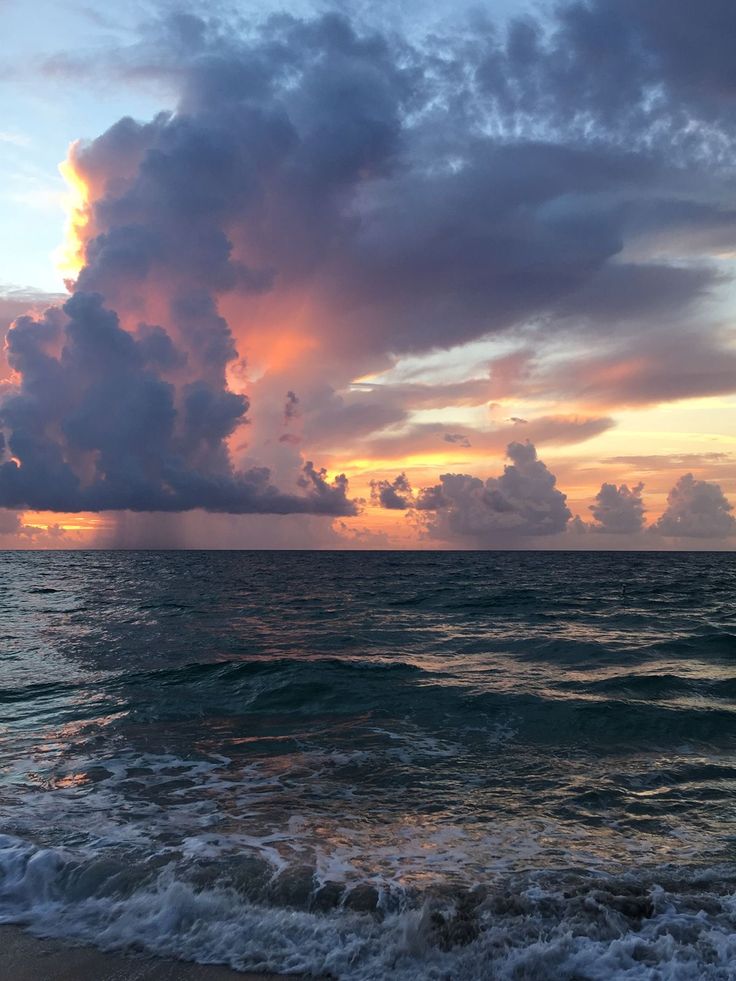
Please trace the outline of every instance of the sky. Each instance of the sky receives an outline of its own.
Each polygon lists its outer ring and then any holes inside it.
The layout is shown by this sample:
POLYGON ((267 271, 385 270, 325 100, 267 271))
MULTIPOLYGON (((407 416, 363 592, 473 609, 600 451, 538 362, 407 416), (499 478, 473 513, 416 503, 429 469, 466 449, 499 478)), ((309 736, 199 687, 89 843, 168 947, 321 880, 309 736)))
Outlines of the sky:
POLYGON ((233 4, 101 3, 0 0, 0 227, 0 547, 584 548, 719 549, 736 545, 736 344, 734 336, 736 77, 732 55, 736 9, 729 0, 592 0, 556 3, 361 3, 233 4))

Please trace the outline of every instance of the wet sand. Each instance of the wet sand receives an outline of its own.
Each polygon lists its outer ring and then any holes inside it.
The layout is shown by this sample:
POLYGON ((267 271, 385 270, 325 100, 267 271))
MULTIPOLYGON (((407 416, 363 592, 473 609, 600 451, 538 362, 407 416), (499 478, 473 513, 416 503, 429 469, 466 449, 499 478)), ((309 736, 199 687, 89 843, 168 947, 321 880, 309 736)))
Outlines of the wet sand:
POLYGON ((89 947, 69 946, 58 940, 36 938, 15 926, 0 926, 0 977, 6 981, 278 981, 282 976, 270 974, 241 973, 222 966, 201 965, 164 958, 139 957, 113 953, 105 953, 89 947))

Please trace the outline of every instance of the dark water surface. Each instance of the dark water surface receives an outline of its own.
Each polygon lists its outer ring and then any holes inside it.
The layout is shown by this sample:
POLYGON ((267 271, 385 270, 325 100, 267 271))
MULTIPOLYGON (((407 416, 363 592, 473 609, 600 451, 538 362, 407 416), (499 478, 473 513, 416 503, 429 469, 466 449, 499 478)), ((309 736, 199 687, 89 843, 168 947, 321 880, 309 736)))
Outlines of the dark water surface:
POLYGON ((736 978, 736 560, 733 554, 552 553, 0 552, 0 922, 19 922, 42 934, 76 937, 107 948, 128 946, 244 968, 327 974, 346 979, 661 979, 736 978))

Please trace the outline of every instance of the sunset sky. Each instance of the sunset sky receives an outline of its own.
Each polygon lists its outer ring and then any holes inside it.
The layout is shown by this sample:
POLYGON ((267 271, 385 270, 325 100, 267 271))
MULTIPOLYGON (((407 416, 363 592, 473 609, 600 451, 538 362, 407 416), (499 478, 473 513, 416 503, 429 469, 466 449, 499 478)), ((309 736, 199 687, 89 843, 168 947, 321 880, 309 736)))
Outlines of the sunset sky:
POLYGON ((0 76, 0 331, 7 336, 0 358, 0 547, 733 548, 736 538, 736 347, 734 332, 736 233, 736 72, 731 42, 736 33, 736 6, 729 0, 603 0, 545 5, 509 1, 461 6, 454 3, 362 4, 167 4, 0 0, 3 46, 0 76))

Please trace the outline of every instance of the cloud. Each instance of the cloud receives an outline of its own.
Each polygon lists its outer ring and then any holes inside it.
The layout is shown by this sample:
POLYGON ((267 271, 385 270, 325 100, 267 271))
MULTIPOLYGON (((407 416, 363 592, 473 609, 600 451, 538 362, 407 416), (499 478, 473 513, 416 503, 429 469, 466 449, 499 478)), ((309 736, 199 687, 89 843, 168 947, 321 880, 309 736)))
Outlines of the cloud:
POLYGON ((469 378, 458 382, 416 383, 406 382, 393 384, 373 382, 353 383, 351 387, 351 395, 366 405, 378 400, 384 405, 389 404, 401 409, 434 408, 443 408, 451 406, 476 406, 486 404, 489 400, 491 387, 489 377, 482 378, 469 378))
POLYGON ((355 393, 337 392, 323 383, 302 391, 301 399, 303 434, 309 445, 320 449, 340 451, 346 444, 353 450, 362 442, 387 428, 405 423, 408 417, 408 410, 392 400, 355 393))
POLYGON ((591 527, 590 523, 585 522, 579 515, 574 515, 568 525, 567 530, 568 534, 575 536, 585 535, 590 531, 591 527))
POLYGON ((370 482, 372 502, 383 508, 391 510, 404 510, 413 506, 412 490, 409 482, 405 474, 401 473, 393 481, 385 480, 374 480, 370 482))
POLYGON ((0 131, 0 143, 4 143, 19 147, 28 147, 32 141, 28 135, 14 131, 3 130, 5 131, 0 131))
POLYGON ((736 348, 725 331, 706 332, 654 330, 645 337, 634 340, 599 342, 592 355, 572 344, 568 352, 559 353, 553 361, 527 350, 519 354, 519 361, 513 373, 508 373, 505 362, 497 376, 491 362, 491 373, 495 397, 504 397, 564 400, 590 410, 632 406, 643 406, 692 398, 732 393, 736 386, 736 348))
POLYGON ((518 118, 545 114, 551 125, 567 128, 570 133, 591 131, 653 147, 669 147, 671 153, 686 156, 726 150, 720 132, 733 121, 736 87, 726 39, 736 30, 736 15, 728 0, 710 0, 706 17, 699 13, 685 0, 594 0, 559 4, 548 22, 527 17, 515 19, 507 35, 488 37, 485 60, 480 67, 483 88, 498 112, 518 118), (689 131, 681 124, 687 119, 699 124, 689 131))
POLYGON ((635 534, 641 531, 643 527, 645 509, 641 496, 644 484, 640 483, 630 489, 626 484, 617 485, 609 483, 603 483, 595 499, 595 503, 589 507, 595 522, 592 526, 592 530, 604 533, 623 534, 635 534))
POLYGON ((530 443, 511 442, 506 451, 511 464, 506 465, 502 476, 484 479, 464 474, 442 474, 439 484, 422 490, 417 498, 417 509, 427 513, 426 525, 429 536, 450 541, 461 539, 480 545, 506 544, 522 537, 555 535, 564 531, 571 514, 566 505, 566 496, 556 488, 556 478, 537 457, 535 447, 530 443))
MULTIPOLYGON (((87 60, 87 70, 126 80, 160 78, 176 91, 176 108, 145 121, 122 118, 96 139, 74 145, 69 165, 86 193, 77 222, 79 274, 66 310, 18 320, 7 339, 16 377, 0 393, 5 448, 0 470, 0 505, 60 508, 351 514, 344 479, 328 480, 319 456, 385 457, 463 449, 462 458, 500 452, 522 430, 534 445, 574 443, 612 427, 610 409, 734 391, 736 355, 728 334, 712 322, 713 302, 728 282, 706 250, 731 242, 735 86, 726 43, 735 17, 723 0, 715 0, 707 18, 682 0, 591 0, 557 5, 544 15, 512 19, 507 30, 476 15, 470 44, 466 25, 455 19, 425 38, 335 13, 244 20, 221 9, 216 16, 166 15, 147 25, 141 42, 87 60), (404 355, 423 356, 490 337, 512 334, 520 349, 491 363, 490 376, 434 385, 350 383, 383 372, 404 355), (514 399, 510 423, 492 428, 467 424, 469 411, 428 423, 418 410, 480 407, 491 399, 514 399), (524 399, 563 402, 566 412, 523 406, 524 399), (669 235, 690 252, 663 248, 669 235)), ((537 527, 518 501, 512 509, 475 508, 495 526, 537 527)), ((475 500, 477 478, 455 475, 456 500, 475 500)), ((77 71, 80 63, 56 58, 54 72, 77 71)), ((456 525, 470 521, 470 508, 457 505, 456 525)))
POLYGON ((695 479, 691 473, 682 476, 668 494, 666 510, 652 527, 654 533, 664 536, 694 538, 725 538, 736 534, 736 519, 732 513, 732 506, 717 483, 695 479))
POLYGON ((0 536, 15 535, 20 531, 22 524, 20 516, 17 512, 10 510, 0 509, 0 536))
MULTIPOLYGON (((2 284, 0 288, 0 337, 4 338, 9 327, 17 317, 35 310, 42 311, 52 304, 62 302, 66 298, 60 295, 6 284, 2 284)), ((0 383, 7 377, 10 371, 6 358, 6 351, 0 345, 0 383)))
POLYGON ((713 122, 732 120, 736 98, 736 81, 728 54, 727 38, 736 28, 736 12, 728 0, 710 0, 706 17, 699 17, 687 0, 652 0, 644 5, 631 0, 600 0, 588 7, 580 4, 572 4, 565 16, 569 40, 576 44, 579 53, 586 47, 593 58, 608 43, 611 53, 607 59, 612 66, 618 58, 629 56, 631 67, 629 84, 638 86, 640 102, 644 102, 651 86, 657 83, 664 86, 672 101, 669 109, 675 114, 679 102, 696 118, 713 122), (590 45, 597 40, 596 51, 590 45))
MULTIPOLYGON (((337 392, 323 382, 310 385, 305 381, 300 389, 300 409, 303 440, 316 450, 337 453, 372 453, 375 449, 371 442, 389 445, 398 444, 417 435, 422 446, 422 429, 417 430, 409 421, 415 410, 482 405, 488 401, 489 380, 485 378, 446 384, 382 384, 360 383, 337 392), (400 432, 411 432, 411 437, 401 436, 400 432)), ((439 434, 443 427, 438 424, 426 438, 434 445, 445 438, 439 434)), ((454 434, 461 445, 468 440, 468 434, 454 434)))
POLYGON ((637 263, 618 262, 609 264, 558 305, 556 313, 560 320, 576 318, 594 326, 604 323, 614 325, 645 320, 654 321, 681 314, 684 308, 709 295, 719 281, 718 273, 706 266, 690 267, 643 262, 637 263))
POLYGON ((705 453, 683 453, 661 454, 625 455, 610 457, 603 460, 603 464, 621 464, 635 467, 640 470, 654 472, 673 469, 681 469, 685 467, 710 467, 719 466, 734 459, 730 454, 723 452, 707 452, 705 453))
POLYGON ((299 399, 294 392, 290 390, 287 392, 284 410, 284 421, 286 425, 293 419, 298 416, 299 410, 298 411, 299 399))
POLYGON ((472 445, 467 435, 459 433, 445 433, 443 437, 444 441, 452 444, 456 444, 464 448, 468 448, 472 445))
POLYGON ((8 361, 22 380, 0 406, 0 425, 6 433, 6 459, 0 466, 0 505, 62 511, 134 510, 175 511, 197 508, 234 512, 351 514, 355 509, 347 497, 347 484, 343 476, 328 484, 325 473, 307 463, 300 481, 304 494, 284 494, 270 483, 268 471, 260 467, 241 472, 232 469, 226 440, 244 420, 249 400, 225 388, 222 368, 231 355, 227 329, 199 297, 179 309, 182 338, 190 341, 187 351, 177 347, 163 327, 141 324, 135 335, 122 329, 117 314, 105 308, 101 296, 78 291, 61 309, 51 308, 43 318, 20 317, 8 333, 8 361), (202 323, 208 324, 209 333, 200 332, 202 323))
MULTIPOLYGON (((472 449, 473 455, 492 453, 503 453, 509 442, 516 439, 519 433, 518 426, 513 423, 495 428, 478 429, 466 426, 458 426, 456 431, 450 434, 454 439, 447 441, 447 425, 442 423, 414 423, 395 433, 383 432, 373 435, 363 441, 362 452, 380 459, 398 459, 409 454, 418 454, 446 449, 448 442, 466 449, 472 449)), ((541 416, 527 421, 524 435, 535 444, 556 445, 570 445, 590 439, 610 429, 614 424, 610 417, 541 416)))
MULTIPOLYGON (((663 314, 697 301, 717 279, 711 268, 620 260, 639 201, 672 185, 682 200, 682 173, 671 166, 664 139, 659 153, 651 145, 651 133, 670 123, 675 103, 653 100, 643 119, 620 102, 615 116, 606 86, 590 87, 590 34, 582 29, 583 14, 573 5, 561 8, 550 29, 529 21, 513 23, 505 40, 491 29, 480 31, 477 45, 469 49, 459 33, 434 34, 431 48, 378 29, 359 29, 344 15, 270 18, 242 33, 190 15, 161 20, 143 47, 157 46, 159 71, 177 82, 181 95, 178 111, 141 124, 125 118, 96 140, 74 152, 74 165, 92 188, 82 288, 101 291, 117 310, 121 285, 135 294, 144 280, 177 266, 192 284, 240 295, 243 323, 268 310, 273 297, 309 295, 315 311, 308 328, 321 345, 354 362, 382 355, 452 346, 541 317, 599 324, 663 314), (570 126, 578 98, 585 100, 586 125, 570 126)), ((616 69, 607 58, 598 64, 592 78, 624 77, 629 51, 613 47, 616 69)), ((643 79, 632 80, 643 108, 647 93, 643 79)))
POLYGON ((58 524, 53 524, 45 527, 26 523, 22 512, 0 508, 0 542, 3 548, 68 547, 76 544, 74 537, 68 534, 66 530, 58 524))

